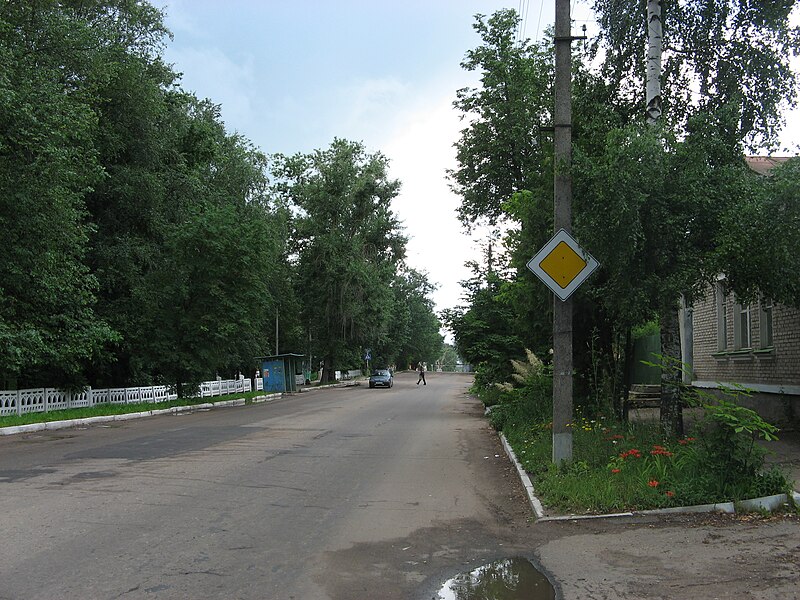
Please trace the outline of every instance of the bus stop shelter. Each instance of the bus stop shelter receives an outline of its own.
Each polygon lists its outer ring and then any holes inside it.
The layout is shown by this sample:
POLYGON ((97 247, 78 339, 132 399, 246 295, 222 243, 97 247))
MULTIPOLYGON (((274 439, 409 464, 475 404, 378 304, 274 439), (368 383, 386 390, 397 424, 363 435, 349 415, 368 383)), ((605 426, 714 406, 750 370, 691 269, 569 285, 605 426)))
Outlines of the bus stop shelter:
POLYGON ((261 374, 263 381, 263 389, 267 392, 297 392, 296 374, 303 375, 303 360, 305 355, 299 354, 288 353, 262 357, 257 359, 261 364, 261 374))

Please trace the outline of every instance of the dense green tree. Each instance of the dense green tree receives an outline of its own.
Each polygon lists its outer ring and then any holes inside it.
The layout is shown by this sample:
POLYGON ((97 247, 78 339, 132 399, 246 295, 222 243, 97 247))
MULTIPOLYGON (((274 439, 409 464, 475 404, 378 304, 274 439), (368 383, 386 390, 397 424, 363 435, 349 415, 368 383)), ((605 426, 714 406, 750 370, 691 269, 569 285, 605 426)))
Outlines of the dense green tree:
MULTIPOLYGON (((643 162, 652 162, 647 176, 638 187, 647 199, 650 225, 644 244, 660 259, 651 272, 657 276, 652 288, 657 291, 656 308, 661 320, 662 355, 680 360, 676 309, 681 292, 690 300, 708 273, 722 213, 735 214, 739 208, 729 208, 743 199, 740 188, 734 185, 742 177, 742 147, 774 147, 782 120, 781 107, 795 102, 797 83, 788 58, 800 48, 797 28, 790 28, 788 19, 794 2, 757 3, 735 0, 689 0, 666 3, 651 1, 646 6, 639 0, 598 0, 593 4, 601 22, 600 45, 603 51, 603 73, 614 90, 633 97, 653 124, 652 97, 665 107, 663 115, 658 105, 657 140, 643 162)), ((675 386, 665 386, 662 396, 662 423, 666 429, 680 433, 683 425, 675 386)), ((636 135, 621 134, 631 141, 636 135)))
POLYGON ((723 212, 716 249, 718 272, 725 273, 727 284, 742 299, 752 301, 762 297, 800 309, 800 256, 797 251, 800 246, 800 159, 794 158, 782 165, 778 165, 766 176, 750 172, 743 173, 739 179, 737 188, 745 200, 723 212))
MULTIPOLYGON (((552 46, 549 40, 536 46, 516 40, 518 18, 514 10, 499 11, 488 19, 478 15, 475 28, 481 37, 481 46, 468 53, 462 67, 481 73, 481 87, 461 90, 455 104, 468 124, 456 145, 460 164, 451 174, 454 190, 462 196, 461 217, 465 225, 474 221, 503 222, 505 232, 502 243, 508 253, 497 253, 492 270, 511 269, 513 276, 501 276, 502 283, 496 286, 496 299, 516 322, 513 331, 519 342, 505 345, 504 361, 498 353, 497 369, 510 369, 510 358, 522 358, 525 347, 546 358, 552 345, 552 295, 527 267, 527 263, 552 235, 553 171, 553 144, 545 129, 552 124, 552 46)), ((604 107, 608 99, 596 79, 589 76, 578 61, 576 83, 580 98, 575 104, 575 127, 577 136, 596 130, 604 131, 622 118, 604 107)), ((580 319, 576 321, 576 348, 589 343, 594 321, 593 303, 582 293, 578 297, 580 319)), ((578 368, 582 367, 588 353, 578 352, 578 368)), ((460 352, 466 357, 469 351, 459 345, 460 352)), ((601 337, 610 341, 610 334, 601 337)))
POLYGON ((547 53, 545 45, 534 46, 526 42, 518 43, 515 38, 519 18, 514 10, 501 10, 489 17, 478 15, 473 26, 481 38, 481 45, 467 52, 461 67, 468 71, 478 71, 481 76, 481 86, 459 89, 454 105, 468 124, 462 131, 456 146, 458 167, 449 172, 453 191, 463 198, 457 214, 466 227, 480 220, 492 224, 503 218, 502 204, 511 198, 512 194, 525 190, 539 189, 541 183, 539 179, 550 152, 547 144, 541 142, 541 127, 550 125, 552 106, 552 56, 547 53))
MULTIPOLYGON (((597 2, 603 29, 599 43, 606 53, 599 72, 593 74, 576 55, 573 78, 574 232, 604 267, 576 294, 575 355, 587 357, 590 350, 607 357, 608 376, 622 372, 616 360, 632 327, 658 316, 672 315, 682 293, 690 299, 719 271, 725 259, 745 258, 733 232, 741 232, 748 218, 740 216, 760 185, 748 174, 742 159, 742 145, 774 140, 781 102, 793 103, 794 77, 787 69, 788 51, 796 47, 798 35, 787 27, 785 4, 745 8, 745 3, 716 3, 728 13, 716 19, 717 35, 705 40, 709 30, 691 16, 701 3, 671 3, 665 19, 664 121, 657 128, 645 128, 646 4, 643 0, 597 2), (742 81, 777 81, 771 90, 752 85, 737 92, 730 83, 733 71, 742 81), (747 28, 744 12, 758 21, 738 38, 736 32, 747 28), (711 67, 705 69, 698 55, 715 54, 711 67), (725 60, 741 63, 726 71, 725 60), (755 66, 746 63, 756 55, 761 62, 755 66)), ((504 300, 526 346, 541 349, 549 336, 548 294, 537 296, 542 287, 523 266, 549 236, 552 199, 552 163, 549 144, 540 136, 522 135, 512 143, 503 122, 511 112, 525 123, 525 114, 548 115, 552 101, 542 84, 551 68, 541 51, 514 42, 516 18, 512 11, 501 11, 488 21, 478 16, 482 46, 469 54, 464 68, 481 69, 483 88, 459 92, 457 103, 470 124, 460 140, 456 190, 462 194, 462 220, 468 223, 482 218, 492 223, 505 217, 510 226, 504 240, 516 275, 498 288, 496 297, 504 300), (502 152, 478 134, 488 130, 505 137, 502 152), (524 177, 514 178, 515 169, 488 168, 495 164, 522 164, 526 157, 524 177), (508 148, 517 148, 517 159, 508 159, 508 148)), ((785 190, 793 189, 788 180, 770 179, 785 190)), ((744 283, 750 271, 734 267, 744 283)), ((586 366, 576 362, 580 379, 586 366)), ((749 215, 766 214, 752 206, 749 215)), ((450 315, 449 322, 465 325, 450 315)))
POLYGON ((394 297, 391 287, 398 265, 405 253, 405 239, 389 204, 399 190, 399 182, 388 178, 386 158, 379 154, 368 154, 360 143, 336 139, 327 150, 318 150, 312 154, 276 158, 276 174, 281 179, 277 188, 296 208, 294 243, 296 247, 298 297, 302 298, 302 319, 308 329, 314 354, 321 357, 324 367, 323 380, 330 381, 336 368, 352 368, 362 364, 364 348, 370 348, 384 336, 389 327, 394 297))
POLYGON ((285 343, 298 344, 297 310, 288 258, 289 212, 269 199, 266 158, 242 138, 226 134, 217 106, 178 89, 178 76, 158 57, 168 34, 160 11, 141 0, 9 1, 0 4, 0 225, 6 233, 0 252, 0 377, 31 384, 81 383, 85 374, 92 384, 191 383, 220 371, 250 370, 255 355, 266 352, 277 307, 284 308, 282 336, 285 343))
POLYGON ((502 282, 497 273, 489 272, 484 274, 485 278, 482 283, 475 279, 468 297, 468 305, 444 311, 443 319, 448 328, 453 332, 455 344, 459 355, 471 365, 476 373, 476 385, 484 387, 505 381, 510 367, 510 358, 524 355, 524 345, 518 334, 517 328, 518 322, 516 313, 500 293, 502 282))
MULTIPOLYGON (((747 0, 677 0, 661 3, 663 30, 662 89, 665 129, 686 132, 693 116, 733 110, 736 116, 725 120, 718 134, 726 139, 731 146, 745 145, 750 148, 774 147, 783 122, 782 109, 795 104, 798 78, 791 68, 790 58, 797 53, 800 36, 797 28, 790 25, 789 16, 797 3, 793 0, 771 0, 767 3, 747 0)), ((647 41, 647 14, 644 0, 595 0, 593 5, 600 27, 598 46, 603 56, 601 71, 618 94, 627 97, 635 104, 644 107, 647 41)))
POLYGON ((392 362, 403 368, 425 361, 430 367, 441 354, 443 338, 440 332, 441 324, 434 312, 433 301, 429 298, 435 287, 427 281, 426 275, 412 269, 408 269, 399 273, 393 287, 396 293, 394 316, 390 328, 397 333, 391 340, 392 348, 387 350, 387 356, 393 349, 394 355, 392 362))
POLYGON ((6 2, 0 6, 0 228, 3 232, 0 261, 0 376, 24 385, 80 383, 83 365, 101 356, 106 343, 114 339, 113 331, 93 313, 97 283, 83 261, 91 231, 82 196, 103 178, 94 141, 98 119, 91 106, 95 80, 101 76, 96 63, 130 19, 123 2, 115 10, 118 20, 96 28, 76 15, 81 5, 92 6, 97 16, 105 11, 100 3, 6 2))

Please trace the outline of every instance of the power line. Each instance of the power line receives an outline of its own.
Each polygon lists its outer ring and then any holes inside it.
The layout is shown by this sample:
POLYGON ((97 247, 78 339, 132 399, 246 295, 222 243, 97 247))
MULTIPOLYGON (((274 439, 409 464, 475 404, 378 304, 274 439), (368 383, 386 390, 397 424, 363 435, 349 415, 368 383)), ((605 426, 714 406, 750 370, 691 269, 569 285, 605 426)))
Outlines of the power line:
POLYGON ((518 19, 516 35, 516 41, 521 45, 525 37, 527 26, 527 21, 529 10, 529 0, 519 0, 518 5, 518 19))
POLYGON ((544 0, 540 0, 540 8, 538 20, 537 24, 535 40, 538 42, 538 39, 540 28, 542 16, 544 3, 544 0))
POLYGON ((527 28, 527 21, 529 10, 529 1, 531 0, 525 0, 525 16, 523 20, 523 26, 522 39, 521 41, 525 39, 526 32, 527 28))

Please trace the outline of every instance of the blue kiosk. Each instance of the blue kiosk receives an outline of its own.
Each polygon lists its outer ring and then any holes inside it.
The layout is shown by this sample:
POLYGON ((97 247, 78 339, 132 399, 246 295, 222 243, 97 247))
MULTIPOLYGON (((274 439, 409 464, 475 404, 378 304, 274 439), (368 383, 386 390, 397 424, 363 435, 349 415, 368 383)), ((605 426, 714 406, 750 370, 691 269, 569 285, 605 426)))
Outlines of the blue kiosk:
POLYGON ((304 355, 300 354, 287 353, 258 358, 261 362, 261 374, 263 381, 263 388, 265 392, 297 392, 297 387, 295 374, 303 374, 302 363, 304 355))

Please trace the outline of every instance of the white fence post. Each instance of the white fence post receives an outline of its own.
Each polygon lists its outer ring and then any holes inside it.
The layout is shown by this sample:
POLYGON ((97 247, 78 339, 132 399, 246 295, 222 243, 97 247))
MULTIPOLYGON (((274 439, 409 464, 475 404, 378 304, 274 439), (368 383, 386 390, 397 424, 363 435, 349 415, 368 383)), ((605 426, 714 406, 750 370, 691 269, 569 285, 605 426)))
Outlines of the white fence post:
POLYGON ((16 390, 16 410, 17 416, 21 416, 22 412, 21 399, 21 394, 20 390, 16 390))
POLYGON ((43 402, 44 412, 47 413, 48 411, 48 388, 44 388, 43 398, 43 402))
POLYGON ((93 395, 91 386, 88 386, 87 391, 88 406, 92 407, 94 406, 93 395))

